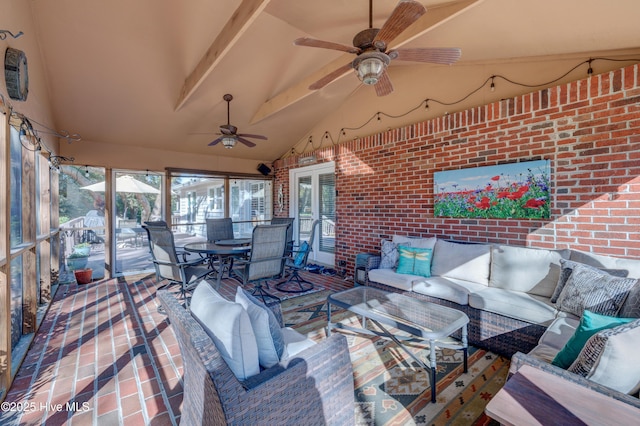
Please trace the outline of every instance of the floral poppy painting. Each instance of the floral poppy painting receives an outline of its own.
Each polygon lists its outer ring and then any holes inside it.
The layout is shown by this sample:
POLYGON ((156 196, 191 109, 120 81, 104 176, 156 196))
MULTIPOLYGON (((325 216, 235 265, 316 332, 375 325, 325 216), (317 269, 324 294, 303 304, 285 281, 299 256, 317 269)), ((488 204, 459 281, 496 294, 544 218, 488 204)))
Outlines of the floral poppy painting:
POLYGON ((436 172, 434 176, 434 217, 475 218, 510 218, 543 219, 550 218, 550 160, 540 160, 491 166, 436 172))

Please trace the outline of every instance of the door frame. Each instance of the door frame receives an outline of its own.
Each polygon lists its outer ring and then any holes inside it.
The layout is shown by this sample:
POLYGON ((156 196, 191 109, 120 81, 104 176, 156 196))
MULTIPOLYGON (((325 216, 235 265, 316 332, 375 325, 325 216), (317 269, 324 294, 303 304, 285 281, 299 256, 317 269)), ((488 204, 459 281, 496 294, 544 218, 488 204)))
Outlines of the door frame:
MULTIPOLYGON (((298 221, 298 178, 305 176, 311 176, 312 180, 312 190, 314 193, 312 199, 312 216, 314 220, 319 219, 319 201, 318 192, 319 186, 318 177, 320 174, 335 173, 335 161, 329 161, 318 164, 289 169, 289 216, 295 218, 294 235, 294 240, 299 242, 298 227, 297 225, 298 221)), ((309 257, 313 260, 332 267, 335 265, 335 253, 328 253, 324 252, 320 253, 319 246, 320 239, 318 234, 323 231, 318 227, 316 231, 314 243, 309 257)))

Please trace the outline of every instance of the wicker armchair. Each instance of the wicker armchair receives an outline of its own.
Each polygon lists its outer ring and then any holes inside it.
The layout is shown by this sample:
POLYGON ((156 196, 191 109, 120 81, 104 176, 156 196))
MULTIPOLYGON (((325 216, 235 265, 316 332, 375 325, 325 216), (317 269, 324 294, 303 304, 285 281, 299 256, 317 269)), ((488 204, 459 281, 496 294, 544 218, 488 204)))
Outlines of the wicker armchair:
MULTIPOLYGON (((160 290, 158 296, 178 340, 184 367, 181 424, 190 425, 300 425, 355 425, 353 374, 346 338, 339 334, 334 334, 329 338, 303 351, 289 361, 286 366, 278 365, 263 371, 244 382, 238 380, 223 359, 212 340, 197 321, 177 301, 174 296, 165 290, 160 290)), ((281 318, 279 303, 270 308, 275 311, 277 318, 281 318)))

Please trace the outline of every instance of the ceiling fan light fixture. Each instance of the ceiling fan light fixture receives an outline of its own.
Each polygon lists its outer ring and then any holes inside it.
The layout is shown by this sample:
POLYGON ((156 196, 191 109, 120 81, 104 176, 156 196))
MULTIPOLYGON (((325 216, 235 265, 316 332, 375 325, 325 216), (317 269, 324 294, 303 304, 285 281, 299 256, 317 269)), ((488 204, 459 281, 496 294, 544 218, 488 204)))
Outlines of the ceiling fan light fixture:
POLYGON ((223 144, 225 148, 230 149, 234 147, 236 143, 236 138, 231 136, 227 136, 222 139, 222 144, 223 144))
POLYGON ((365 52, 358 56, 354 61, 353 66, 359 79, 365 84, 370 85, 376 84, 383 73, 386 69, 390 61, 389 56, 381 52, 375 51, 365 52))

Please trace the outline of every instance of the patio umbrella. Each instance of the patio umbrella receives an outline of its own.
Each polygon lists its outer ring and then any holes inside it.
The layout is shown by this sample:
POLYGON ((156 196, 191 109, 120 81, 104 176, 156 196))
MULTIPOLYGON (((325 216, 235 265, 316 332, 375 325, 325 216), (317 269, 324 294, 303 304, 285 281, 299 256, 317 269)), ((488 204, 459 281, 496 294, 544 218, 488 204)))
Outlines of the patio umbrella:
MULTIPOLYGON (((116 193, 124 193, 122 195, 124 203, 124 208, 123 217, 126 217, 128 206, 128 202, 125 193, 144 194, 160 194, 160 190, 153 187, 145 183, 135 179, 129 175, 123 175, 115 179, 115 187, 116 193)), ((95 192, 105 192, 105 181, 94 184, 85 186, 79 188, 95 192)))
MULTIPOLYGON (((146 193, 159 194, 160 190, 153 187, 145 183, 135 179, 129 175, 125 175, 117 178, 115 186, 116 192, 135 193, 146 193)), ((79 188, 95 192, 105 192, 105 182, 103 181, 98 183, 82 187, 79 188)))

